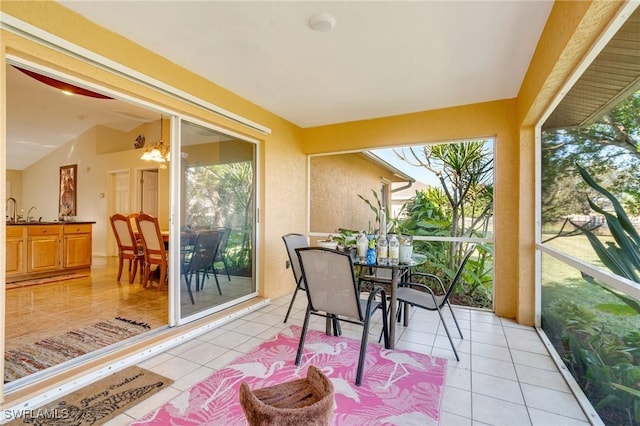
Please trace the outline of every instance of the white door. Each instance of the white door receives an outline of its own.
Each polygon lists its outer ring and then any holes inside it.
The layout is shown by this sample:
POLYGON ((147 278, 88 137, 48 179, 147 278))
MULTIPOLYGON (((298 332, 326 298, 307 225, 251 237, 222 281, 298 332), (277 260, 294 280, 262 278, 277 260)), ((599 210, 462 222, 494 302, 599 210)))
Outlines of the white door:
POLYGON ((131 212, 130 207, 130 175, 128 171, 123 172, 117 172, 112 174, 113 184, 113 213, 129 214, 131 212))
MULTIPOLYGON (((109 216, 115 213, 120 213, 126 215, 131 212, 131 198, 130 171, 109 172, 110 178, 110 199, 109 216)), ((112 256, 117 255, 117 244, 109 223, 107 221, 108 231, 108 239, 107 254, 112 256)))
POLYGON ((158 169, 153 170, 142 170, 140 182, 141 206, 141 212, 157 217, 158 213, 158 169))

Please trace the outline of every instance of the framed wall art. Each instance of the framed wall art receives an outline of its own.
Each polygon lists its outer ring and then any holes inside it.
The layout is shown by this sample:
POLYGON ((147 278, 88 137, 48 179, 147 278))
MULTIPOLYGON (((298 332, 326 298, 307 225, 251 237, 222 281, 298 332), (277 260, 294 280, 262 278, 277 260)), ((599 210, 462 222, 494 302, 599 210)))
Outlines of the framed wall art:
POLYGON ((77 185, 77 165, 60 166, 59 185, 59 217, 76 216, 77 211, 76 208, 77 195, 76 191, 77 185))

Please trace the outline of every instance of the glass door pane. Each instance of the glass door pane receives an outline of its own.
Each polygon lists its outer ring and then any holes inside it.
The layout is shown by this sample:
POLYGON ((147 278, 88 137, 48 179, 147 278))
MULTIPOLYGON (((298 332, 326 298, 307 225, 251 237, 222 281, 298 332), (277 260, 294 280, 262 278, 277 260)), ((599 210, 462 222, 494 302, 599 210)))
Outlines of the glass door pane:
POLYGON ((180 239, 181 272, 180 277, 180 318, 189 316, 200 317, 236 304, 251 297, 256 293, 254 257, 255 227, 255 144, 182 120, 180 131, 181 138, 180 239))

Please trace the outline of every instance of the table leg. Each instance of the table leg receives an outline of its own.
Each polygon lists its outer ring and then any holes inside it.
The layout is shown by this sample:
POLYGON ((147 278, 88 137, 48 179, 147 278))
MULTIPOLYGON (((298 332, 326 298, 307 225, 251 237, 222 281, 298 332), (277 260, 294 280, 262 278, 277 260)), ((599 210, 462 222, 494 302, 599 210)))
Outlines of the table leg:
POLYGON ((397 291, 399 279, 399 268, 395 265, 392 269, 392 277, 391 288, 390 301, 389 326, 389 349, 394 349, 395 347, 396 318, 397 312, 397 291))

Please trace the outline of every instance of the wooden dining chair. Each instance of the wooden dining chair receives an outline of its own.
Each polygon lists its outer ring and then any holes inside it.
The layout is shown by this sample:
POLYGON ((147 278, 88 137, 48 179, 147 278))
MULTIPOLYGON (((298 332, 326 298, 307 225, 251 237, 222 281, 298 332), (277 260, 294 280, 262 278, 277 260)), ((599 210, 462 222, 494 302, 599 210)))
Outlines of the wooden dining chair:
POLYGON ((129 221, 133 231, 134 231, 134 233, 138 231, 137 227, 136 218, 141 214, 139 213, 130 213, 126 216, 129 221))
POLYGON ((160 290, 165 283, 167 278, 168 259, 163 238, 157 218, 147 214, 142 213, 135 218, 144 249, 144 269, 143 286, 147 287, 151 273, 151 265, 156 265, 160 272, 158 288, 160 290))
POLYGON ((143 263, 144 254, 143 247, 137 243, 136 239, 130 225, 128 218, 121 214, 113 214, 110 218, 111 227, 112 227, 118 248, 118 266, 117 281, 120 281, 123 270, 124 259, 128 260, 129 283, 133 283, 139 266, 141 270, 141 276, 142 278, 144 268, 143 263))

